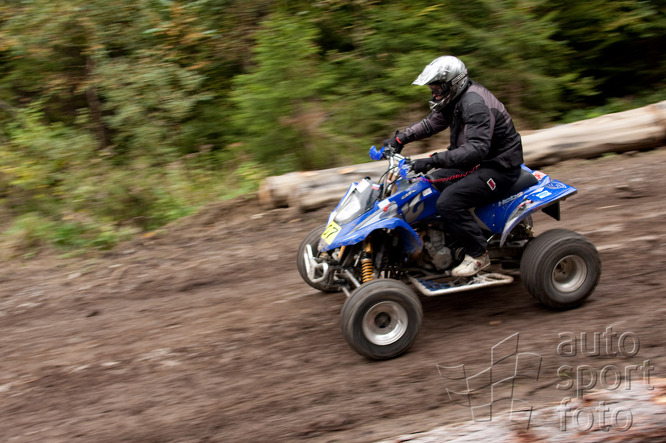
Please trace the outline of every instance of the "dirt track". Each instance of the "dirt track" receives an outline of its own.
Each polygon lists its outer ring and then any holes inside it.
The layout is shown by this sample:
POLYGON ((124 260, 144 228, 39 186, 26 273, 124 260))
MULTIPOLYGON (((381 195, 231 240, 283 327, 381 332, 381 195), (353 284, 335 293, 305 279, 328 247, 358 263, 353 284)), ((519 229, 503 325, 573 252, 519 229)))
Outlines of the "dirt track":
MULTIPOLYGON (((371 363, 353 352, 342 339, 337 319, 345 298, 343 294, 322 295, 303 283, 295 269, 294 254, 304 234, 326 220, 326 211, 297 215, 287 209, 262 212, 253 200, 218 205, 153 235, 124 245, 101 259, 57 260, 45 257, 22 263, 6 264, 0 274, 0 441, 83 441, 106 442, 131 441, 378 441, 454 423, 474 427, 469 410, 451 401, 436 365, 452 366, 464 364, 470 375, 488 367, 491 347, 518 331, 520 351, 538 353, 542 358, 538 381, 524 380, 515 393, 540 411, 576 394, 573 390, 558 390, 557 369, 563 365, 601 370, 610 364, 621 370, 649 359, 653 378, 664 377, 666 367, 665 294, 666 233, 666 149, 585 161, 570 161, 544 170, 580 191, 562 205, 561 223, 539 213, 535 218, 537 232, 562 226, 586 234, 597 246, 603 258, 603 277, 593 297, 581 308, 563 313, 546 310, 530 297, 519 281, 508 287, 423 300, 425 315, 422 332, 414 347, 400 359, 371 363), (631 357, 607 355, 601 338, 601 355, 568 357, 557 351, 564 332, 587 333, 590 347, 595 332, 604 333, 611 326, 616 335, 612 350, 617 351, 617 339, 625 332, 627 349, 639 337, 641 349, 631 357)), ((536 434, 568 439, 577 433, 569 410, 569 431, 560 431, 557 422, 540 421, 537 414, 530 425, 536 434)), ((644 428, 652 413, 634 410, 631 432, 644 428)), ((611 428, 608 432, 593 432, 597 425, 582 438, 621 438, 627 435, 611 428)), ((641 373, 634 372, 634 382, 625 396, 645 394, 641 373)), ((508 419, 499 410, 492 423, 508 419)), ((602 399, 611 391, 602 389, 596 396, 602 399)), ((663 401, 655 413, 666 414, 663 401)))

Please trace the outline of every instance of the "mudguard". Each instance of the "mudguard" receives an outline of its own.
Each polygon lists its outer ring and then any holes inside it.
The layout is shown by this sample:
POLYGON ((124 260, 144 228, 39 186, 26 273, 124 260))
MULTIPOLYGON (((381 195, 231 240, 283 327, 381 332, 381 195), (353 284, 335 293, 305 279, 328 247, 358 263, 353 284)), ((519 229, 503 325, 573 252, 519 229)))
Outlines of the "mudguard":
POLYGON ((371 223, 360 223, 348 230, 346 225, 329 245, 323 239, 319 241, 319 251, 327 251, 344 246, 353 245, 364 240, 374 231, 381 229, 395 229, 398 234, 403 241, 405 246, 405 250, 410 253, 415 252, 421 249, 421 239, 414 229, 405 221, 397 217, 373 220, 367 220, 371 223))
POLYGON ((577 189, 559 181, 552 179, 548 176, 543 176, 537 184, 524 191, 521 199, 517 199, 516 203, 511 206, 511 211, 507 218, 503 228, 500 243, 500 247, 504 244, 510 232, 525 218, 536 211, 541 210, 559 220, 559 202, 567 197, 577 193, 577 189), (555 205, 552 211, 548 208, 555 205))

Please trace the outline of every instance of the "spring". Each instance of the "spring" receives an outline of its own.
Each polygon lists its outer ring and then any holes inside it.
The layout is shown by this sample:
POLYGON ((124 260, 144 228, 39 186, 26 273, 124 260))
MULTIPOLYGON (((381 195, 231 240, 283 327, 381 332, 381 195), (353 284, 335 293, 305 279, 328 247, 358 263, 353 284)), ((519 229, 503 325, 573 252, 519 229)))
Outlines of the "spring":
POLYGON ((369 258, 366 258, 362 259, 362 277, 363 283, 373 280, 373 262, 372 258, 367 257, 369 258))

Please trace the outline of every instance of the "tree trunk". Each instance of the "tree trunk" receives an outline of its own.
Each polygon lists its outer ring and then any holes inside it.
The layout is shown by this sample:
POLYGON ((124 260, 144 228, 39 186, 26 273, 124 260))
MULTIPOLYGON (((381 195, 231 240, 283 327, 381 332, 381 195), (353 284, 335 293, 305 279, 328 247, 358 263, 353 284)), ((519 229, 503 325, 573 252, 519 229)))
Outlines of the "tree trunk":
MULTIPOLYGON (((98 144, 98 149, 101 150, 105 148, 108 144, 106 130, 102 118, 101 104, 99 98, 96 87, 92 85, 86 88, 85 93, 88 106, 94 131, 98 144)), ((86 78, 90 78, 93 74, 95 65, 92 57, 88 56, 86 58, 86 78)))

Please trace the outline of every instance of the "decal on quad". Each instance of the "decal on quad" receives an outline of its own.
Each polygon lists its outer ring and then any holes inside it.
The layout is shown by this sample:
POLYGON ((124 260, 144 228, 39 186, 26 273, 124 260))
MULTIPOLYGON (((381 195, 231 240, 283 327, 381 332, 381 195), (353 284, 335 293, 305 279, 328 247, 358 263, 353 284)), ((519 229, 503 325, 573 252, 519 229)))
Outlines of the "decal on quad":
POLYGON ((329 246, 342 229, 335 221, 331 221, 325 230, 321 237, 329 246))

